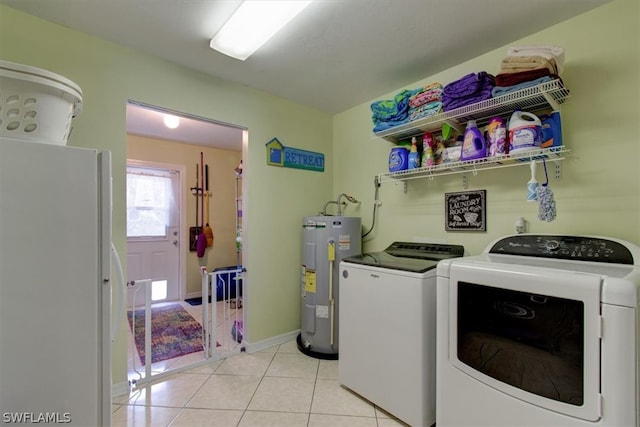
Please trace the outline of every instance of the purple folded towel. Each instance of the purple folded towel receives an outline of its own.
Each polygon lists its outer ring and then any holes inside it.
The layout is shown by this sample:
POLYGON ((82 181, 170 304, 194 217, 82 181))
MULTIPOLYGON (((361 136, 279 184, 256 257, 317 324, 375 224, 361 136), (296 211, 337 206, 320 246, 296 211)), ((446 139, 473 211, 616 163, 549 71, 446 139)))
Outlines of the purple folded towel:
POLYGON ((487 88, 479 92, 474 94, 474 96, 463 98, 459 98, 455 99, 447 98, 443 99, 442 103, 442 107, 443 111, 450 111, 454 109, 486 100, 492 98, 492 88, 487 88))
POLYGON ((489 86, 495 86, 495 77, 484 71, 482 71, 477 74, 473 73, 468 74, 457 80, 446 85, 443 90, 443 97, 454 98, 463 98, 471 96, 489 86))
POLYGON ((458 98, 467 96, 477 91, 479 84, 478 76, 474 73, 471 73, 459 79, 446 85, 443 90, 444 97, 458 98))
POLYGON ((444 87, 442 99, 443 106, 443 110, 447 111, 491 98, 491 92, 495 85, 495 77, 484 71, 477 73, 471 73, 455 81, 450 83, 444 87))

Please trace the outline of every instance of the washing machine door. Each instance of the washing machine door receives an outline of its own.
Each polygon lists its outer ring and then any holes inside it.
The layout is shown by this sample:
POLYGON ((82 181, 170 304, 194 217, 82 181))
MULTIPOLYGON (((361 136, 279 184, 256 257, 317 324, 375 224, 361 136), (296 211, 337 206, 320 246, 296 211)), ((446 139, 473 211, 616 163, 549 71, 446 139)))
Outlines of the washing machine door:
POLYGON ((488 387, 549 410, 590 421, 596 421, 601 418, 600 387, 600 342, 601 334, 600 293, 602 280, 600 276, 548 268, 467 261, 461 260, 453 263, 450 271, 449 302, 449 359, 452 365, 488 387))

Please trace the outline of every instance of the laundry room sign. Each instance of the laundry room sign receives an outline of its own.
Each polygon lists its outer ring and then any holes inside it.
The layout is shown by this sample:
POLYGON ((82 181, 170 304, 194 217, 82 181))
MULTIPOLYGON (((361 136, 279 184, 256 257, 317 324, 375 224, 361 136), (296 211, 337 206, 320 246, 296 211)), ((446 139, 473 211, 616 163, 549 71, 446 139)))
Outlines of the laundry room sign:
POLYGON ((266 143, 267 165, 291 168, 323 172, 325 163, 324 154, 284 146, 276 137, 266 143))
POLYGON ((445 231, 486 231, 486 190, 471 191, 452 193, 445 193, 445 231))

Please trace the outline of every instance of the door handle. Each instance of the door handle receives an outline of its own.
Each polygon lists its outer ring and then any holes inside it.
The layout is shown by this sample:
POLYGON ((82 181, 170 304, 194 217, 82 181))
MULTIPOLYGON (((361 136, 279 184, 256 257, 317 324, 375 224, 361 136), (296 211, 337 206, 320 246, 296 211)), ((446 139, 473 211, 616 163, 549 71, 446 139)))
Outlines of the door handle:
POLYGON ((174 240, 173 242, 174 246, 176 246, 177 247, 179 242, 177 241, 179 240, 174 240))

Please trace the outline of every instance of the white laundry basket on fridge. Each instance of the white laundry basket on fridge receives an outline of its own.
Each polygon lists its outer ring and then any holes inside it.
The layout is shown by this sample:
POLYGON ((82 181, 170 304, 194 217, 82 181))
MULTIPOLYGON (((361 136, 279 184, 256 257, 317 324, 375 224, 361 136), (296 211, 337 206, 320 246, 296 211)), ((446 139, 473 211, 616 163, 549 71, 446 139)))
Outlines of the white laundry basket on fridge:
POLYGON ((70 80, 52 72, 31 66, 0 60, 0 137, 59 145, 66 145, 71 129, 71 120, 82 111, 82 92, 79 86, 70 80))

